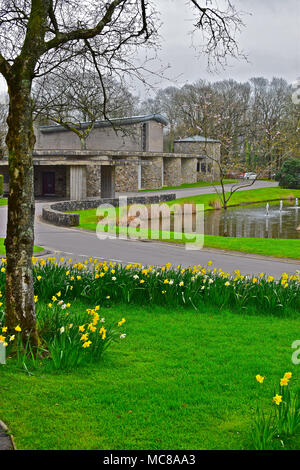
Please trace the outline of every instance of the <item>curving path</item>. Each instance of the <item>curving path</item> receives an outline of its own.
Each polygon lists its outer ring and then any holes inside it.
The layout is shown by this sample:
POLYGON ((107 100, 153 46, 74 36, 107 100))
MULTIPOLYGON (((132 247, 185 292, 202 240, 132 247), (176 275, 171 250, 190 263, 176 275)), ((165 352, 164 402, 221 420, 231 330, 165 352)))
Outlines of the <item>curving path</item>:
MULTIPOLYGON (((52 252, 61 253, 61 256, 70 257, 75 260, 92 257, 99 259, 112 260, 121 263, 130 263, 139 262, 144 265, 150 264, 159 265, 169 262, 176 265, 188 266, 198 264, 205 265, 209 260, 213 261, 213 266, 230 272, 238 268, 244 274, 255 274, 263 272, 279 277, 284 271, 292 275, 300 266, 300 261, 285 260, 235 252, 228 252, 206 248, 198 251, 190 251, 179 245, 148 241, 137 241, 117 239, 98 240, 96 233, 74 228, 70 229, 46 224, 39 219, 44 202, 36 202, 35 243, 44 247, 52 252)), ((169 192, 176 192, 176 197, 183 197, 187 195, 213 193, 214 189, 210 187, 200 188, 183 189, 169 192)), ((0 237, 5 237, 7 208, 3 205, 0 209, 0 237)), ((258 182, 252 188, 276 186, 276 183, 258 182)))

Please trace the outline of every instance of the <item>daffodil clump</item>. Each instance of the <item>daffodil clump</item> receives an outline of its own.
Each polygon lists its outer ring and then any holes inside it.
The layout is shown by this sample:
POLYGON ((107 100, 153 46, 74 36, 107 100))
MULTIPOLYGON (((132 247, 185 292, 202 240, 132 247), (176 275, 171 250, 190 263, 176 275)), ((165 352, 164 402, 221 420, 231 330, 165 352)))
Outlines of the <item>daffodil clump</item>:
POLYGON ((0 342, 6 349, 6 355, 8 359, 16 357, 18 362, 26 365, 29 357, 33 366, 48 364, 54 369, 71 369, 83 363, 97 361, 101 358, 103 353, 113 341, 122 340, 127 336, 122 327, 126 321, 124 317, 115 323, 107 322, 104 316, 100 314, 100 306, 96 304, 95 308, 88 308, 83 311, 73 310, 70 302, 63 300, 61 290, 52 295, 51 301, 44 305, 39 306, 38 296, 36 296, 37 310, 37 325, 41 341, 41 345, 38 351, 32 351, 29 342, 25 345, 22 336, 22 328, 17 324, 11 332, 5 324, 5 318, 3 310, 0 319, 0 342))
POLYGON ((20 325, 16 325, 13 329, 14 330, 9 331, 7 326, 3 325, 1 326, 0 327, 0 343, 6 348, 8 348, 11 344, 15 342, 17 337, 17 343, 20 336, 21 330, 22 332, 20 325))
MULTIPOLYGON (((206 266, 196 265, 191 267, 173 266, 169 263, 159 267, 153 265, 149 266, 143 266, 139 263, 123 265, 113 262, 101 261, 93 258, 80 262, 73 263, 72 259, 49 257, 48 259, 40 258, 34 258, 35 293, 40 301, 45 302, 59 291, 67 299, 82 299, 87 300, 91 303, 99 303, 103 304, 122 303, 150 304, 172 306, 186 306, 198 309, 203 304, 208 303, 217 307, 233 307, 245 312, 250 311, 277 314, 300 311, 300 275, 299 271, 292 275, 283 273, 280 279, 276 279, 272 276, 261 273, 255 276, 245 276, 237 269, 230 273, 215 267, 209 261, 206 266)), ((5 282, 5 273, 0 274, 0 285, 5 282)))
MULTIPOLYGON (((101 357, 103 353, 112 342, 126 337, 126 333, 122 332, 122 327, 126 320, 123 318, 114 324, 106 322, 105 318, 100 313, 100 306, 98 305, 93 308, 87 308, 85 312, 78 316, 74 316, 67 311, 63 322, 61 318, 61 325, 51 337, 47 340, 47 344, 53 364, 56 369, 61 369, 72 368, 82 363, 94 361, 98 361, 101 357)), ((58 292, 57 296, 53 296, 51 306, 47 305, 49 309, 69 309, 70 305, 58 299, 62 292, 58 292)))
MULTIPOLYGON (((294 435, 300 428, 300 390, 293 391, 290 387, 290 382, 292 378, 292 372, 286 372, 280 380, 278 386, 274 388, 273 397, 269 400, 274 405, 268 416, 263 410, 261 403, 257 404, 252 435, 251 433, 253 446, 257 450, 266 450, 285 446, 285 442, 288 437, 294 435)), ((267 378, 257 373, 256 380, 259 384, 264 384, 267 378)))

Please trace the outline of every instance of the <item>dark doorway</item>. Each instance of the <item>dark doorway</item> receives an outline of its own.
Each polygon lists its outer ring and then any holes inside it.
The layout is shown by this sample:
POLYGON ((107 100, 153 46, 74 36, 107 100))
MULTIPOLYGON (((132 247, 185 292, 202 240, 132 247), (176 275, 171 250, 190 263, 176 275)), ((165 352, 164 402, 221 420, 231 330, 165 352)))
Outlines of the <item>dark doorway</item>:
POLYGON ((115 196, 114 175, 114 170, 112 166, 106 166, 102 165, 101 168, 101 197, 104 198, 112 198, 115 196))
POLYGON ((55 172, 44 172, 42 173, 43 189, 43 195, 46 196, 54 195, 55 193, 55 172))

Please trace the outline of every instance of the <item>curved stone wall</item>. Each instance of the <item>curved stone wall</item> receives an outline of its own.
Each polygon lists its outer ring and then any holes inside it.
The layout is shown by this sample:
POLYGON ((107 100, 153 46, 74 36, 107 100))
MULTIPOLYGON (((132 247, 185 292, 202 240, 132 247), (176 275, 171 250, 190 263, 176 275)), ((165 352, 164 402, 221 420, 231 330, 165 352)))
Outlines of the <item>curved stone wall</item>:
MULTIPOLYGON (((43 220, 56 225, 70 227, 79 225, 79 214, 69 213, 67 212, 96 208, 102 204, 110 204, 115 207, 119 207, 119 198, 107 199, 109 198, 102 199, 98 199, 80 200, 82 201, 70 200, 53 203, 43 207, 42 216, 43 220)), ((152 204, 171 201, 176 199, 176 194, 172 193, 173 194, 165 194, 153 196, 149 196, 127 197, 127 205, 136 204, 152 204)))

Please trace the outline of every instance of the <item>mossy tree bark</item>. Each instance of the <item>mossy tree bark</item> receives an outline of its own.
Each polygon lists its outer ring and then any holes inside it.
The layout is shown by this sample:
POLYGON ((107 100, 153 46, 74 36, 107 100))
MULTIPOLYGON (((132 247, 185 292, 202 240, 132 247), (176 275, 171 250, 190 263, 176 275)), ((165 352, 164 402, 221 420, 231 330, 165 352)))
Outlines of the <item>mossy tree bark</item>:
POLYGON ((34 237, 34 192, 33 161, 32 152, 35 140, 33 130, 30 91, 31 93, 31 79, 25 75, 8 83, 8 88, 10 99, 10 103, 8 121, 8 132, 6 141, 9 152, 9 172, 10 184, 8 202, 8 218, 6 244, 7 261, 6 278, 6 315, 8 328, 13 328, 19 324, 23 333, 23 340, 27 340, 30 335, 30 343, 35 346, 39 343, 36 329, 35 312, 32 272, 32 260, 34 237))

